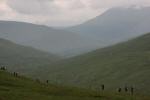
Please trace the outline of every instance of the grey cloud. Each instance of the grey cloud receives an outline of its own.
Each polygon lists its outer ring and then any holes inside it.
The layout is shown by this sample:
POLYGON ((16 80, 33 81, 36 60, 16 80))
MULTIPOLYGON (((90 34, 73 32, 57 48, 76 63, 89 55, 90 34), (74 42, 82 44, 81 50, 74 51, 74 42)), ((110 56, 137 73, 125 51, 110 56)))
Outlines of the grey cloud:
MULTIPOLYGON (((1 1, 7 5, 5 9, 1 10, 0 11, 1 15, 3 13, 4 16, 5 13, 5 16, 1 17, 3 16, 0 16, 0 20, 6 19, 7 18, 18 21, 23 21, 37 23, 42 24, 59 26, 60 25, 70 25, 79 24, 100 14, 106 10, 107 9, 114 7, 119 7, 117 6, 125 7, 133 5, 144 6, 148 6, 150 5, 150 1, 148 0, 0 0, 1 1)), ((0 3, 0 9, 2 8, 1 5, 2 3, 0 3)))
POLYGON ((1 11, 0 9, 0 16, 4 16, 6 13, 5 11, 1 11))
POLYGON ((90 2, 92 8, 97 9, 102 8, 106 8, 121 7, 129 7, 134 5, 142 7, 143 6, 150 6, 150 1, 146 0, 104 0, 106 1, 102 0, 95 0, 93 3, 93 0, 90 0, 91 4, 90 2))
POLYGON ((12 1, 7 0, 7 3, 9 7, 18 12, 21 13, 25 14, 38 15, 54 14, 56 14, 57 11, 58 13, 60 9, 57 9, 59 8, 55 5, 53 3, 54 0, 10 0, 12 1))
MULTIPOLYGON (((84 3, 83 4, 82 0, 63 0, 64 2, 68 2, 68 6, 67 9, 73 10, 77 10, 84 9, 86 7, 84 3)), ((60 0, 56 0, 58 1, 60 0)))

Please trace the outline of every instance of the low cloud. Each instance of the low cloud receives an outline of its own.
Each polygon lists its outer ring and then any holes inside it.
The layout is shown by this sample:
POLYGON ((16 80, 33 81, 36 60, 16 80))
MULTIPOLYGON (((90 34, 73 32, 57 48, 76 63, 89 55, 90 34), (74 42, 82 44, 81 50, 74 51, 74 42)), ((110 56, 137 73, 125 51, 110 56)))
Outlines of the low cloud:
POLYGON ((7 4, 10 8, 15 10, 16 12, 24 14, 35 15, 43 15, 52 14, 52 15, 56 13, 54 12, 58 12, 59 14, 59 9, 60 11, 59 7, 52 2, 55 0, 10 0, 12 1, 7 0, 7 4))
POLYGON ((124 7, 133 6, 131 5, 144 6, 148 6, 150 5, 150 1, 146 0, 102 0, 0 0, 0 20, 12 20, 30 22, 35 23, 48 25, 53 26, 64 26, 78 24, 96 16, 102 13, 108 9, 113 7, 117 7, 119 6, 124 7))
POLYGON ((134 5, 135 6, 141 7, 146 6, 150 6, 150 1, 148 0, 103 0, 105 1, 101 0, 95 0, 92 4, 92 1, 94 0, 89 0, 91 3, 90 3, 93 8, 106 8, 119 7, 117 6, 122 7, 129 7, 134 5))

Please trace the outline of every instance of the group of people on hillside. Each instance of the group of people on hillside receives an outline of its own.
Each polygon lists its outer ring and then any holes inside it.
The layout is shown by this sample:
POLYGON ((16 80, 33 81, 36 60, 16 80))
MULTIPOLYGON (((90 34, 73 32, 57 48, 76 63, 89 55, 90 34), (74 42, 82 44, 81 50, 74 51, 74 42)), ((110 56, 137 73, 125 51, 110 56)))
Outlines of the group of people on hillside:
MULTIPOLYGON (((132 87, 126 87, 125 85, 124 90, 125 92, 129 92, 130 91, 133 96, 134 90, 134 88, 132 87)), ((122 88, 118 88, 118 91, 119 93, 123 91, 122 88)))
MULTIPOLYGON (((8 69, 4 66, 2 66, 1 68, 0 66, 0 70, 5 71, 8 69)), ((19 75, 17 74, 19 73, 15 72, 12 74, 16 77, 19 75)))
POLYGON ((0 70, 4 70, 3 71, 7 70, 5 66, 2 66, 1 68, 0 66, 0 70))
MULTIPOLYGON (((134 88, 133 87, 129 87, 125 86, 124 89, 120 88, 119 88, 116 90, 120 93, 124 90, 126 92, 131 92, 132 96, 134 93, 134 88)), ((104 91, 105 87, 105 85, 103 83, 101 86, 102 91, 104 91)))

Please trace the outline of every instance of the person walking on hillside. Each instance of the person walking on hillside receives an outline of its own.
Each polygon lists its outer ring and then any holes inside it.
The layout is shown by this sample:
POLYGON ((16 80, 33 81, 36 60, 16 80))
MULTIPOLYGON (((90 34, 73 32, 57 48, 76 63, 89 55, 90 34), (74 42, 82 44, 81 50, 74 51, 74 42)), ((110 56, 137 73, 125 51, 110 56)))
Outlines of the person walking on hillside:
POLYGON ((104 91, 105 87, 103 83, 101 86, 102 91, 104 91))
POLYGON ((128 92, 128 87, 126 85, 124 89, 125 89, 125 92, 128 92))
POLYGON ((118 92, 120 93, 121 92, 121 88, 118 88, 118 92))
POLYGON ((46 80, 47 85, 49 82, 49 80, 46 80))
POLYGON ((134 89, 135 88, 131 87, 131 92, 132 96, 134 93, 134 89))

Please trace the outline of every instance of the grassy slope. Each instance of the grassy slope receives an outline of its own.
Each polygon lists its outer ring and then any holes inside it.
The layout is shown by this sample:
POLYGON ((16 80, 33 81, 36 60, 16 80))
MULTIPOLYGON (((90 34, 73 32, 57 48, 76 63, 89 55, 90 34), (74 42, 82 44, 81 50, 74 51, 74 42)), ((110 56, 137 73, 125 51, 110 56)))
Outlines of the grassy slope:
POLYGON ((43 52, 40 51, 30 47, 27 47, 16 44, 9 41, 8 40, 0 39, 0 66, 5 65, 3 66, 7 66, 8 69, 12 71, 18 71, 24 73, 32 73, 34 69, 34 72, 38 67, 42 67, 47 65, 58 60, 60 58, 56 56, 55 55, 43 52))
POLYGON ((112 94, 100 93, 87 90, 82 89, 65 87, 53 85, 47 85, 43 83, 38 83, 35 81, 26 78, 21 76, 17 77, 15 77, 11 74, 1 71, 0 72, 0 100, 111 100, 142 100, 148 100, 150 99, 147 97, 140 97, 126 95, 120 94, 112 94))
POLYGON ((136 89, 137 92, 148 94, 150 93, 150 79, 149 81, 150 73, 150 34, 149 34, 142 36, 133 40, 110 47, 102 49, 83 55, 66 60, 51 66, 50 68, 44 69, 43 68, 44 73, 40 76, 44 76, 41 78, 43 79, 48 77, 51 81, 67 85, 71 85, 89 88, 94 88, 99 89, 100 85, 103 83, 106 85, 107 89, 111 89, 111 90, 115 91, 117 87, 122 87, 126 85, 130 86, 133 85, 136 89))

